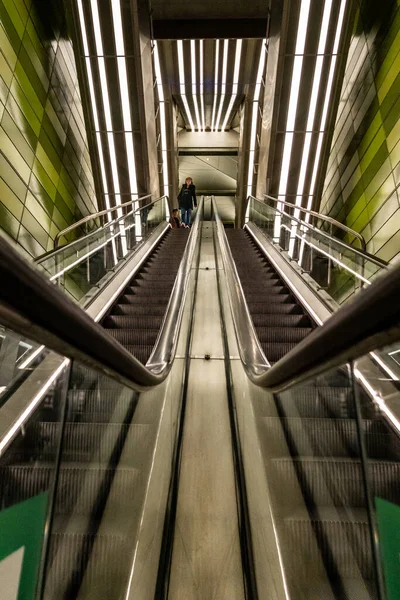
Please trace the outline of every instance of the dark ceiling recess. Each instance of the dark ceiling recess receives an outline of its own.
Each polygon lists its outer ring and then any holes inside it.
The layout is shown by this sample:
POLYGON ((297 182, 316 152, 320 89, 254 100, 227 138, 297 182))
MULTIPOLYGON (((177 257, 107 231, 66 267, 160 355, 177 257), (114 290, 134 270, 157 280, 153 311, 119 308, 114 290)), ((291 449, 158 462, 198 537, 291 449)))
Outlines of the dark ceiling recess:
POLYGON ((267 30, 267 18, 248 18, 240 19, 234 18, 232 19, 159 19, 161 20, 153 19, 153 34, 155 40, 168 39, 174 40, 187 38, 194 39, 211 39, 215 38, 246 39, 264 38, 267 30))

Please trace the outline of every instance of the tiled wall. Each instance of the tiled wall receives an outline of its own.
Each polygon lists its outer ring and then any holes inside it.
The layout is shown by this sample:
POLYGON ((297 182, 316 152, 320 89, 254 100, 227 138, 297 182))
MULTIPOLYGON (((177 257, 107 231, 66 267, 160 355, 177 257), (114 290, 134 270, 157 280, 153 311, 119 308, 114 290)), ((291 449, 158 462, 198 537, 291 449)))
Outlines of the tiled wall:
POLYGON ((0 227, 32 256, 37 256, 52 248, 52 241, 57 232, 78 220, 81 216, 97 210, 91 166, 87 143, 72 45, 66 36, 62 0, 0 0, 0 227))
POLYGON ((396 189, 400 180, 400 4, 397 0, 360 0, 348 58, 321 205, 321 212, 331 215, 362 234, 366 238, 368 251, 389 262, 400 253, 400 189, 396 189))

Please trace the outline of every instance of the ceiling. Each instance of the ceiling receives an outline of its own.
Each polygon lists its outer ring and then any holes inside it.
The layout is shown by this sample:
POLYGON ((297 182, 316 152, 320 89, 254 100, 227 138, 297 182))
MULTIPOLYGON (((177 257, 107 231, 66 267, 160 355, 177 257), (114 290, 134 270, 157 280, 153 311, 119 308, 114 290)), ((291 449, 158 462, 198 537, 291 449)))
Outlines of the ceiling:
POLYGON ((257 72, 263 39, 223 39, 185 40, 157 40, 159 60, 163 86, 168 88, 179 107, 182 120, 180 125, 191 131, 218 131, 227 130, 237 125, 234 120, 237 110, 245 95, 252 94, 256 82, 257 72))

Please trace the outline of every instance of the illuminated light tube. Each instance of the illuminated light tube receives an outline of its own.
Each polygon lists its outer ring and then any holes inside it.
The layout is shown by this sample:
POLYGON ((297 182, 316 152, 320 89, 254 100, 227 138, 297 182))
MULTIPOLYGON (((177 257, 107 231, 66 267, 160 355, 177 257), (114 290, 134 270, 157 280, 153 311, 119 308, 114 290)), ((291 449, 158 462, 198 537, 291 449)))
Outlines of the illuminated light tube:
POLYGON ((239 72, 241 57, 242 43, 242 39, 236 41, 236 48, 234 70, 233 83, 232 96, 229 104, 226 113, 224 121, 222 125, 222 130, 225 130, 235 101, 237 97, 238 89, 239 76, 239 72))
POLYGON ((357 380, 361 382, 363 386, 367 389, 371 396, 374 400, 379 408, 388 418, 399 433, 400 433, 400 423, 392 411, 390 410, 385 401, 379 393, 379 391, 375 390, 373 387, 359 370, 358 368, 354 368, 354 374, 357 380))
MULTIPOLYGON (((99 158, 101 174, 106 207, 108 210, 110 207, 106 174, 104 162, 104 158, 101 137, 99 131, 99 125, 96 93, 95 95, 94 88, 93 79, 87 39, 86 27, 83 9, 82 0, 78 0, 78 11, 83 42, 88 79, 90 97, 96 135, 96 140, 99 158)), ((113 252, 114 264, 117 264, 117 256, 115 243, 113 243, 113 252)), ((107 213, 107 219, 108 221, 112 220, 111 214, 107 213)))
POLYGON ((219 108, 217 117, 215 125, 215 131, 219 130, 220 119, 226 93, 226 85, 227 63, 228 53, 229 39, 224 39, 223 60, 222 76, 221 85, 221 95, 219 108))
POLYGON ((70 362, 69 359, 65 359, 30 402, 29 404, 23 412, 13 424, 6 434, 2 439, 0 443, 0 455, 2 454, 19 429, 26 421, 35 408, 45 395, 48 390, 57 378, 70 362))
POLYGON ((218 92, 218 81, 219 59, 219 41, 218 39, 216 40, 215 67, 214 92, 213 107, 212 113, 211 130, 214 131, 216 105, 218 92))
POLYGON ((398 377, 390 368, 376 353, 377 352, 372 352, 370 353, 373 358, 381 367, 391 378, 391 379, 395 381, 399 381, 398 377))
POLYGON ((196 71, 196 57, 195 44, 195 40, 191 40, 190 44, 191 58, 191 70, 192 90, 192 94, 194 105, 198 131, 202 131, 200 116, 198 105, 197 96, 197 91, 196 86, 197 88, 196 71))
POLYGON ((177 41, 178 56, 179 78, 179 82, 180 92, 185 110, 190 124, 191 131, 194 131, 195 129, 194 123, 191 114, 187 100, 185 88, 184 60, 183 57, 183 44, 182 40, 177 41))
MULTIPOLYGON (((308 29, 308 24, 310 5, 311 0, 302 0, 301 5, 297 33, 294 64, 293 69, 286 128, 281 172, 279 186, 278 197, 286 198, 287 184, 290 165, 290 161, 293 139, 294 124, 297 111, 298 100, 302 71, 305 42, 308 29)), ((281 216, 277 214, 275 220, 274 235, 280 231, 281 216)), ((282 206, 278 203, 277 208, 281 210, 282 206)))
MULTIPOLYGON (((247 183, 247 198, 252 192, 252 188, 255 152, 258 112, 258 103, 262 78, 265 66, 266 53, 265 44, 262 42, 256 81, 255 93, 253 101, 253 106, 251 122, 251 129, 249 159, 247 183)), ((245 221, 247 222, 249 217, 250 203, 249 203, 246 210, 245 221)))
POLYGON ((202 123, 202 127, 203 133, 205 130, 205 120, 204 97, 204 81, 203 77, 204 71, 204 40, 200 40, 200 95, 201 107, 202 123))
POLYGON ((168 196, 169 188, 169 176, 168 171, 167 150, 166 122, 165 111, 164 96, 161 73, 157 40, 154 43, 154 59, 156 79, 159 99, 160 113, 161 146, 163 171, 164 190, 164 194, 168 196))
MULTIPOLYGON (((328 31, 332 6, 332 0, 325 0, 324 10, 321 28, 315 68, 306 129, 307 132, 303 149, 301 166, 295 204, 300 207, 304 190, 305 177, 307 172, 309 155, 311 144, 311 138, 314 125, 318 95, 319 95, 321 78, 328 31)), ((295 238, 294 234, 298 225, 294 221, 292 224, 292 232, 290 238, 288 253, 289 257, 292 258, 295 246, 295 238)), ((300 214, 299 210, 295 208, 294 217, 298 218, 300 214)))
MULTIPOLYGON (((119 180, 114 142, 112 122, 107 79, 106 75, 103 49, 97 0, 91 0, 91 5, 96 48, 101 84, 101 93, 106 122, 107 134, 113 183, 114 188, 115 200, 117 206, 121 204, 119 180)), ((123 254, 126 255, 127 251, 126 240, 125 236, 121 234, 121 242, 123 254)), ((117 210, 117 215, 122 217, 122 210, 117 210)), ((120 228, 123 228, 123 224, 119 224, 120 228)), ((115 19, 113 12, 113 20, 115 19)))
MULTIPOLYGON (((337 25, 330 68, 326 90, 322 115, 321 120, 319 137, 317 150, 314 162, 312 178, 307 204, 307 208, 309 211, 312 205, 315 184, 318 171, 323 139, 325 132, 326 120, 330 102, 334 76, 337 59, 337 53, 342 33, 344 17, 347 1, 348 0, 342 0, 337 25)), ((300 250, 298 264, 301 265, 304 252, 304 242, 302 242, 300 250)), ((309 215, 306 215, 305 221, 309 222, 309 215)))

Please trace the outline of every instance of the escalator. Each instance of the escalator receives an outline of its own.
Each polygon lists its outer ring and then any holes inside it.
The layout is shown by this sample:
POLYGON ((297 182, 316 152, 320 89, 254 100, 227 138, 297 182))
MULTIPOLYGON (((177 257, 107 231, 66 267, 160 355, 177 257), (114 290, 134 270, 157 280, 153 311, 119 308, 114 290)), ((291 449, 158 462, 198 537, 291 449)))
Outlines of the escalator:
MULTIPOLYGON (((340 600, 371 600, 379 597, 376 586, 377 576, 374 564, 365 483, 367 477, 373 498, 380 497, 400 505, 400 439, 371 398, 354 379, 348 367, 343 367, 280 393, 266 394, 255 405, 265 466, 275 512, 291 597, 297 600, 331 599, 340 600), (368 473, 363 471, 360 438, 364 446, 368 464, 368 473), (357 425, 357 406, 360 413, 360 432, 357 425)), ((246 230, 225 230, 257 337, 268 361, 273 364, 291 350, 316 327, 299 302, 289 290, 263 253, 246 230)))
MULTIPOLYGON (((14 443, 0 466, 0 492, 3 509, 25 500, 49 488, 57 459, 61 461, 46 568, 47 572, 44 598, 65 600, 79 598, 102 600, 121 597, 127 585, 134 533, 138 526, 138 517, 130 522, 126 515, 139 515, 142 498, 139 493, 157 432, 156 414, 153 406, 138 404, 139 394, 108 377, 74 362, 69 375, 66 417, 62 425, 59 404, 51 392, 14 443), (59 455, 60 437, 62 436, 62 454, 59 455)), ((178 270, 188 239, 188 231, 169 229, 142 266, 125 288, 101 322, 108 332, 145 365, 150 355, 160 330, 178 270)))

